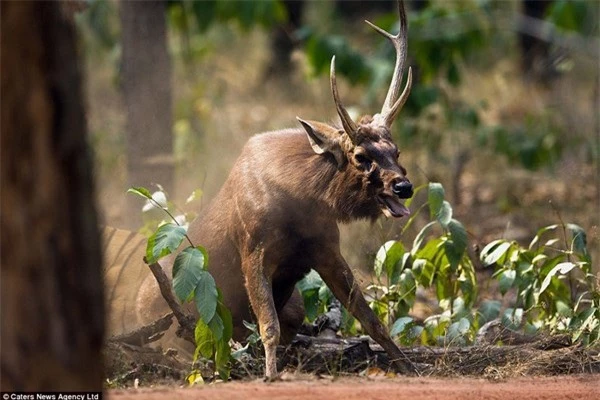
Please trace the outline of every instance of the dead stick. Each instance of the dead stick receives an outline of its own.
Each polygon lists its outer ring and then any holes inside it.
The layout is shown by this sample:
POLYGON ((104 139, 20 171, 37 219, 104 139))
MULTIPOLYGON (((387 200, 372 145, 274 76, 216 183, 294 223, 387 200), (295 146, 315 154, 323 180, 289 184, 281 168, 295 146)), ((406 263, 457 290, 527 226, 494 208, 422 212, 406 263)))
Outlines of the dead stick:
POLYGON ((194 335, 196 318, 186 313, 181 305, 177 300, 173 294, 171 282, 164 272, 161 266, 157 263, 148 264, 148 265, 158 284, 163 297, 173 312, 179 324, 183 328, 183 332, 178 332, 178 335, 194 344, 194 335))
POLYGON ((125 343, 133 345, 141 346, 159 339, 172 324, 173 313, 171 312, 147 325, 141 327, 131 332, 111 337, 108 341, 125 343))

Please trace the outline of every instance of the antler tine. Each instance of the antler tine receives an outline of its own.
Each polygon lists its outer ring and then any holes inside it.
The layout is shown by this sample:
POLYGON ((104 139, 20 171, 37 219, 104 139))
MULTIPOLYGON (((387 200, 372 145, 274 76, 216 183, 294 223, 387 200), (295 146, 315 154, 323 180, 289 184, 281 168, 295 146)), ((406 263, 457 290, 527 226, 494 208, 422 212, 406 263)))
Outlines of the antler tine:
POLYGON ((353 142, 355 141, 356 131, 357 133, 358 128, 356 124, 352 119, 344 107, 340 100, 339 95, 337 88, 336 78, 335 71, 335 56, 333 56, 331 61, 330 78, 332 92, 337 111, 342 123, 343 127, 345 131, 353 142))
POLYGON ((404 104, 408 96, 412 82, 412 74, 410 68, 407 83, 400 97, 398 97, 400 90, 404 65, 407 53, 407 26, 406 15, 403 1, 399 0, 398 6, 400 21, 400 30, 397 35, 393 35, 380 28, 368 21, 364 21, 379 33, 390 40, 396 51, 396 60, 394 72, 383 107, 380 114, 386 123, 386 126, 390 127, 397 114, 404 104))

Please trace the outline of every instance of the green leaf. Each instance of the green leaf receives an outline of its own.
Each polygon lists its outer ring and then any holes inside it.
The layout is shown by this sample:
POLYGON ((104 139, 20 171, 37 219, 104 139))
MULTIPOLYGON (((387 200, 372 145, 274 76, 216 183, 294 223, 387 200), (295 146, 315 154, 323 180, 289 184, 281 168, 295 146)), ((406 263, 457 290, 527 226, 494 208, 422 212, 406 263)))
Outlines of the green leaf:
POLYGON ((200 249, 192 247, 188 247, 178 254, 173 265, 173 287, 175 293, 181 302, 184 302, 189 299, 201 278, 201 274, 204 270, 204 254, 200 249))
POLYGON ((227 381, 229 377, 229 371, 228 364, 231 358, 231 349, 229 345, 228 341, 222 340, 218 340, 216 347, 215 362, 215 366, 219 375, 222 380, 227 381))
POLYGON ((153 264, 163 257, 170 254, 176 250, 184 239, 186 232, 185 228, 174 224, 166 224, 159 227, 157 230, 148 240, 146 252, 146 262, 149 264, 153 264))
POLYGON ((319 307, 319 302, 318 289, 309 289, 302 291, 302 293, 306 317, 310 323, 315 320, 318 315, 319 307))
POLYGON ((393 325, 390 331, 390 336, 394 337, 398 335, 403 334, 406 329, 410 329, 412 323, 413 323, 414 319, 411 317, 401 317, 396 320, 393 325))
POLYGON ((515 330, 519 329, 522 323, 523 319, 523 308, 517 308, 515 309, 511 308, 507 308, 504 312, 501 319, 503 325, 510 329, 515 330))
POLYGON ((215 343, 221 341, 224 335, 225 328, 224 323, 220 316, 219 315, 215 313, 212 318, 208 324, 209 330, 210 328, 212 335, 213 333, 213 339, 215 343))
POLYGON ((204 357, 209 359, 213 357, 214 351, 214 342, 215 344, 214 336, 211 330, 208 325, 203 322, 202 319, 198 319, 196 324, 195 331, 196 353, 194 358, 196 359, 198 354, 202 355, 204 357))
POLYGON ((200 272, 200 278, 195 289, 194 298, 195 296, 195 303, 201 318, 206 323, 210 323, 214 318, 217 306, 218 294, 215 281, 211 274, 207 271, 204 270, 200 272))
POLYGON ((146 199, 152 199, 152 196, 150 192, 147 188, 143 187, 132 187, 127 190, 127 193, 130 193, 135 194, 146 199))
POLYGON ((387 242, 382 246, 380 248, 377 253, 374 264, 374 271, 377 277, 380 277, 384 269, 391 284, 396 283, 399 274, 398 267, 401 263, 405 250, 401 242, 391 240, 387 242))
POLYGON ((481 304, 478 310, 481 317, 480 320, 480 326, 488 322, 497 318, 500 314, 500 310, 502 306, 501 302, 497 300, 484 300, 481 304))
POLYGON ((578 265, 572 262, 562 262, 553 267, 548 273, 544 279, 540 288, 540 294, 543 293, 550 284, 553 277, 558 273, 564 275, 568 273, 578 265))
POLYGON ((424 226, 415 238, 412 249, 411 250, 411 254, 414 256, 420 248, 422 243, 426 236, 429 230, 434 226, 436 222, 434 221, 428 223, 428 224, 424 226))
POLYGON ((440 213, 444 200, 445 193, 443 187, 440 183, 434 182, 429 183, 428 196, 428 201, 430 209, 430 216, 432 219, 437 217, 440 213))
POLYGON ((446 228, 451 221, 452 219, 453 211, 451 206, 449 202, 445 200, 444 199, 441 206, 435 216, 438 222, 445 228, 446 228))
POLYGON ((447 226, 449 230, 451 240, 446 242, 445 245, 446 254, 449 260, 455 269, 458 264, 459 264, 466 250, 467 246, 467 233, 465 227, 458 221, 454 219, 449 221, 447 226))
POLYGON ((430 286, 433 282, 435 271, 435 265, 431 262, 425 259, 416 259, 413 263, 412 269, 414 275, 417 279, 420 284, 426 288, 430 286))
POLYGON ((598 309, 594 307, 591 307, 585 310, 584 310, 577 315, 571 322, 570 326, 577 330, 572 340, 577 340, 584 332, 589 326, 599 324, 597 313, 598 309))
POLYGON ((233 324, 232 315, 230 311, 223 302, 221 291, 218 289, 218 301, 216 313, 217 313, 223 322, 224 329, 223 332, 223 336, 222 341, 229 342, 233 335, 233 324))
POLYGON ((494 249, 491 253, 487 254, 482 251, 481 257, 483 262, 485 266, 493 265, 504 256, 510 248, 512 244, 511 242, 501 241, 494 249))
POLYGON ((587 246, 587 236, 585 231, 579 226, 571 223, 566 225, 567 229, 571 231, 572 237, 572 245, 575 252, 583 258, 586 262, 591 262, 591 258, 588 251, 587 246))
POLYGON ((296 284, 297 288, 302 292, 313 289, 318 289, 324 285, 323 281, 319 274, 314 270, 310 269, 312 270, 302 279, 296 284))
POLYGON ((502 295, 504 295, 513 285, 515 281, 516 275, 516 271, 514 270, 505 270, 500 274, 499 279, 499 288, 502 295))

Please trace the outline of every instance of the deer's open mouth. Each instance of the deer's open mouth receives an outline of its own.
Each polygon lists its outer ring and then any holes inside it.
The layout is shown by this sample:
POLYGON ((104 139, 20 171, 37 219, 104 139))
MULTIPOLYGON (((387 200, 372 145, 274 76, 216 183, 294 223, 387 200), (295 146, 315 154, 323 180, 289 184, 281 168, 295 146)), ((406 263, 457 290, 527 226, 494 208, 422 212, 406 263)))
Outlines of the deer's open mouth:
POLYGON ((378 197, 378 199, 382 207, 382 211, 386 217, 392 217, 397 218, 410 215, 410 210, 396 198, 394 196, 385 195, 378 197))

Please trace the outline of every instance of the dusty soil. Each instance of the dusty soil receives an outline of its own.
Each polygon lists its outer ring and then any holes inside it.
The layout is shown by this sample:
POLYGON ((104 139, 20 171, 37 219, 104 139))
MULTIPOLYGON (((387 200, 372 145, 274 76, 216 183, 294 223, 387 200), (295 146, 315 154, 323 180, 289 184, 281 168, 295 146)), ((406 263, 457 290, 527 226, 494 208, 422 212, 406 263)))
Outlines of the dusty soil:
POLYGON ((531 400, 564 399, 583 400, 600 398, 600 375, 589 374, 585 375, 550 377, 527 377, 494 382, 482 379, 464 378, 443 379, 437 378, 373 378, 305 379, 266 383, 257 380, 245 382, 221 383, 190 388, 170 387, 160 387, 144 389, 114 389, 107 392, 109 399, 123 400, 134 399, 143 399, 246 400, 262 399, 279 400, 304 399, 349 400, 386 399, 404 398, 414 400, 425 399, 429 400, 436 399, 450 400, 457 399, 526 399, 531 400))

